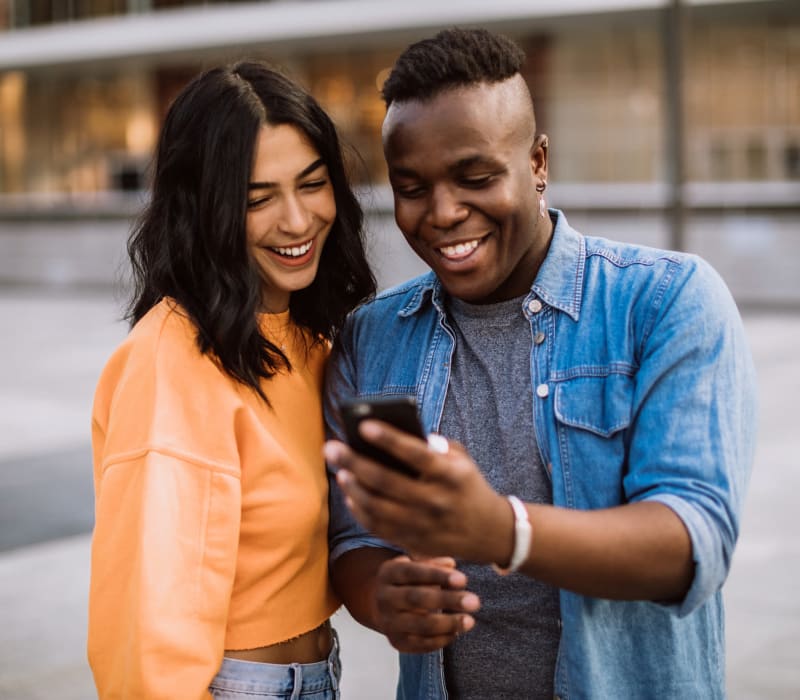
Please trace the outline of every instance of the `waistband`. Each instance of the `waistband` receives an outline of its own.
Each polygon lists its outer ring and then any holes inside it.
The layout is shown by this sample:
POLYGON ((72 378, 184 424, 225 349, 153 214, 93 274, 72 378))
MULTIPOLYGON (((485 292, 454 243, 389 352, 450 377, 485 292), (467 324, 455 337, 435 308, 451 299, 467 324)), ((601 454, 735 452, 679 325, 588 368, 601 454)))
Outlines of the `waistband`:
POLYGON ((269 694, 299 697, 300 693, 317 692, 327 690, 338 691, 341 668, 339 654, 339 640, 335 629, 331 628, 332 636, 332 647, 327 660, 308 664, 272 664, 247 661, 225 657, 219 670, 209 686, 211 690, 223 690, 265 695, 269 694))

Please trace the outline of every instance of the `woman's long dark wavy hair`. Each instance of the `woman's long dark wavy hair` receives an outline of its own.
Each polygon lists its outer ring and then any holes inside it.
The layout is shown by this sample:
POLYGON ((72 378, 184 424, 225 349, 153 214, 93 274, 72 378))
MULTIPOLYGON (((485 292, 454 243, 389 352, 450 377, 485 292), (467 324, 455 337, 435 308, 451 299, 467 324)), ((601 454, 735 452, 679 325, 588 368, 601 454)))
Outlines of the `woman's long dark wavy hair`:
POLYGON ((212 352, 227 374, 255 390, 268 403, 259 381, 291 365, 279 347, 261 333, 258 322, 262 281, 246 247, 246 220, 249 182, 257 139, 262 125, 292 125, 304 133, 327 166, 338 212, 321 254, 318 271, 312 285, 290 295, 290 318, 317 340, 332 340, 350 310, 375 292, 375 280, 366 260, 363 237, 363 212, 350 187, 336 130, 330 118, 310 95, 285 76, 258 62, 243 62, 230 67, 210 69, 189 82, 171 105, 159 136, 151 199, 127 242, 135 288, 125 316, 133 325, 164 297, 174 297, 197 327, 197 344, 203 353, 212 352))

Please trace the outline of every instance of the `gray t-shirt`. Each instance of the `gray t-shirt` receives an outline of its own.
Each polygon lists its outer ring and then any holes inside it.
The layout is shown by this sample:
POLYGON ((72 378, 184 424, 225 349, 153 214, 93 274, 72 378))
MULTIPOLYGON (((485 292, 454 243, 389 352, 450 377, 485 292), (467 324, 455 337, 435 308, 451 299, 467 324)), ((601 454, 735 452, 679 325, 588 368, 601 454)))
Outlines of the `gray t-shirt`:
MULTIPOLYGON (((532 342, 530 326, 522 311, 523 297, 495 304, 475 306, 456 299, 448 299, 448 317, 456 342, 440 433, 465 445, 491 486, 501 494, 517 496, 526 502, 552 503, 551 481, 543 465, 534 434, 530 357, 532 342)), ((446 681, 450 696, 462 700, 553 698, 554 671, 560 636, 558 589, 517 573, 501 577, 488 566, 459 562, 459 567, 469 578, 468 588, 480 596, 483 608, 476 614, 476 628, 455 640, 444 652, 446 681)))

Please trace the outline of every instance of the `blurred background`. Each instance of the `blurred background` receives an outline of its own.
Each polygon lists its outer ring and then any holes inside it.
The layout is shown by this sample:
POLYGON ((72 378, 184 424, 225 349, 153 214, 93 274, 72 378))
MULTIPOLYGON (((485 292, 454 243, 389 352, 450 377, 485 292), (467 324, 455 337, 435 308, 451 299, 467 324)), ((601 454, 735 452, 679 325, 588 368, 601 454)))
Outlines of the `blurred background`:
MULTIPOLYGON (((0 699, 95 697, 84 655, 89 536, 93 521, 89 424, 93 388, 103 364, 127 330, 119 320, 125 296, 125 238, 147 195, 150 160, 162 117, 174 94, 200 69, 246 57, 266 58, 305 85, 331 114, 345 139, 361 156, 352 159, 353 176, 368 212, 370 254, 382 287, 422 271, 395 228, 379 139, 384 110, 378 91, 394 59, 408 43, 449 25, 484 26, 516 38, 529 56, 525 74, 534 95, 539 129, 551 137, 549 203, 562 209, 581 232, 699 253, 721 272, 742 310, 761 382, 760 443, 740 541, 726 593, 728 606, 729 688, 730 698, 800 698, 800 543, 792 499, 800 486, 796 458, 800 444, 791 416, 800 385, 800 1, 795 0, 412 0, 276 0, 272 2, 224 2, 180 0, 0 0, 0 552, 0 699)), ((394 655, 380 637, 360 629, 340 612, 345 664, 344 698, 391 698, 396 674, 394 655)))

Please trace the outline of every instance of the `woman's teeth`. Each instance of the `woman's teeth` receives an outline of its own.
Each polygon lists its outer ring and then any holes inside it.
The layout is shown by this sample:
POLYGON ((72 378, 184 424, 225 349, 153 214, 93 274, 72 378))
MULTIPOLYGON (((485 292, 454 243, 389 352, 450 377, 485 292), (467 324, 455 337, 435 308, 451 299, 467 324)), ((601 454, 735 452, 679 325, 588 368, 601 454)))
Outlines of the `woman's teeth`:
POLYGON ((446 246, 439 249, 443 256, 450 258, 459 258, 464 257, 473 251, 479 244, 480 240, 475 240, 464 243, 460 243, 452 246, 446 246))
POLYGON ((309 251, 312 245, 312 240, 300 246, 286 247, 271 247, 270 249, 284 256, 293 257, 298 257, 303 255, 309 251))

